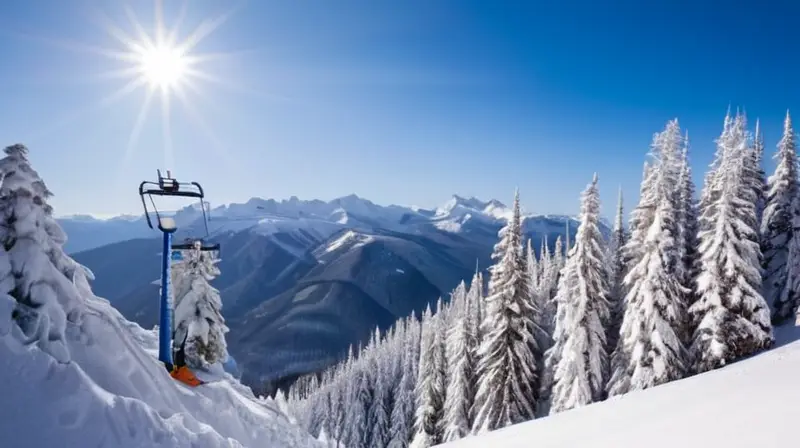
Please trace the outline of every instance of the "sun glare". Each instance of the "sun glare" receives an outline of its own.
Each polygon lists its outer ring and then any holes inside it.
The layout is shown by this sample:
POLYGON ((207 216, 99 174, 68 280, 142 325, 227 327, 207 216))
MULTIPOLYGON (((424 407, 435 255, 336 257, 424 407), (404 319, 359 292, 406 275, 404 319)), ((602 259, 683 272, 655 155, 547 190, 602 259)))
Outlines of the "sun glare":
POLYGON ((186 74, 187 62, 181 51, 177 48, 162 45, 147 49, 140 55, 139 67, 141 75, 145 77, 151 86, 166 89, 174 87, 179 83, 186 74))
MULTIPOLYGON (((171 28, 164 25, 163 0, 154 0, 154 10, 155 19, 151 29, 139 20, 130 3, 121 2, 130 26, 126 31, 100 10, 95 15, 97 22, 120 47, 114 48, 102 47, 59 40, 57 44, 74 50, 94 53, 112 60, 115 64, 107 71, 97 74, 98 78, 112 78, 125 80, 123 85, 84 110, 108 107, 136 91, 143 91, 142 101, 129 135, 120 167, 124 169, 139 144, 139 138, 146 122, 153 111, 151 105, 160 101, 162 140, 164 161, 162 167, 174 167, 171 115, 175 104, 181 106, 194 127, 204 134, 216 156, 229 163, 229 158, 219 139, 191 101, 190 94, 200 100, 205 96, 200 84, 213 84, 225 87, 237 87, 230 80, 213 75, 209 70, 214 62, 233 55, 233 53, 198 53, 197 47, 200 42, 207 38, 231 16, 236 8, 217 16, 206 18, 180 38, 179 30, 188 10, 189 0, 184 0, 171 28)), ((56 125, 60 126, 78 117, 79 113, 72 112, 56 125)))

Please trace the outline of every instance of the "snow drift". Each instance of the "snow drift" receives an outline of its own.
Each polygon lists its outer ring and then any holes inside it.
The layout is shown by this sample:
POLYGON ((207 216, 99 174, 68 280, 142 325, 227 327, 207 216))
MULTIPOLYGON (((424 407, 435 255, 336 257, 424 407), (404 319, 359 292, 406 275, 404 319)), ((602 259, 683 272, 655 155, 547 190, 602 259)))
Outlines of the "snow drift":
POLYGON ((774 447, 790 444, 793 437, 790 431, 776 431, 775 428, 791 428, 796 424, 800 390, 796 378, 800 368, 800 328, 784 327, 776 329, 777 348, 723 368, 649 389, 632 393, 544 418, 508 427, 479 436, 469 437, 443 446, 456 448, 544 446, 550 448, 568 447, 637 448, 711 447, 716 446, 751 448, 755 446, 774 447))
POLYGON ((23 346, 24 337, 10 316, 15 304, 9 296, 0 297, 0 394, 5 404, 0 411, 0 440, 9 448, 62 446, 73 447, 300 447, 319 446, 309 435, 293 425, 271 400, 260 400, 228 375, 220 381, 192 389, 175 382, 149 351, 155 351, 156 334, 125 320, 108 302, 89 293, 82 322, 67 328, 67 344, 72 360, 64 365, 34 345, 23 346))

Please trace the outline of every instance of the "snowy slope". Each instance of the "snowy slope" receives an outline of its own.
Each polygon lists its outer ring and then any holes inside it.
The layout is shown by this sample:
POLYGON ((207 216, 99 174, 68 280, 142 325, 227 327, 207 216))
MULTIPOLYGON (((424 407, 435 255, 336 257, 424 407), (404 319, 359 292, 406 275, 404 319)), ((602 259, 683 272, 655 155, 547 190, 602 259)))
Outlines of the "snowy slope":
POLYGON ((311 447, 320 445, 291 423, 271 400, 259 400, 229 376, 224 380, 192 389, 175 382, 153 356, 154 334, 127 321, 103 299, 87 298, 87 311, 81 325, 68 328, 68 344, 73 361, 62 365, 35 346, 23 346, 19 328, 9 319, 13 303, 7 296, 0 299, 0 392, 4 405, 0 409, 0 439, 3 447, 158 447, 311 447))
POLYGON ((755 357, 741 361, 722 369, 559 414, 443 445, 452 448, 515 447, 537 446, 550 448, 569 447, 633 448, 718 447, 768 447, 791 446, 796 439, 792 430, 800 413, 800 384, 797 379, 800 368, 800 328, 784 327, 776 330, 779 347, 755 357))

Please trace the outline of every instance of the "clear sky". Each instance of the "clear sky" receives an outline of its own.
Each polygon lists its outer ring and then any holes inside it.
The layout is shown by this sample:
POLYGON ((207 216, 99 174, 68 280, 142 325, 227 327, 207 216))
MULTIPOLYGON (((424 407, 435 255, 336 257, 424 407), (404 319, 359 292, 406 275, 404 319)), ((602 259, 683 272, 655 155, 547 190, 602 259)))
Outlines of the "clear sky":
MULTIPOLYGON (((169 139, 165 138, 160 98, 152 101, 136 139, 130 138, 148 91, 145 85, 109 102, 101 103, 133 78, 107 75, 131 64, 96 52, 125 49, 98 17, 105 16, 131 37, 138 36, 122 5, 128 2, 145 32, 153 36, 156 25, 153 1, 28 0, 0 2, 0 145, 22 142, 30 147, 32 162, 56 196, 52 201, 57 214, 90 213, 102 215, 139 212, 136 185, 169 163, 179 178, 203 182, 212 205, 244 201, 251 197, 327 199, 354 193, 382 204, 436 206, 454 193, 509 202, 517 185, 527 211, 541 213, 577 213, 579 193, 597 170, 607 216, 613 213, 617 186, 621 185, 632 207, 651 136, 675 116, 690 133, 697 182, 708 163, 728 105, 745 107, 752 124, 760 117, 771 156, 786 113, 798 100, 797 25, 800 4, 788 0, 721 3, 701 0, 529 1, 438 0, 301 2, 296 0, 190 1, 177 35, 181 38, 227 13, 227 18, 189 52, 210 55, 195 67, 205 75, 185 89, 188 107, 170 95, 169 139), (166 147, 172 147, 172 162, 165 158, 166 147)), ((183 0, 164 0, 164 24, 170 29, 180 16, 183 0)))

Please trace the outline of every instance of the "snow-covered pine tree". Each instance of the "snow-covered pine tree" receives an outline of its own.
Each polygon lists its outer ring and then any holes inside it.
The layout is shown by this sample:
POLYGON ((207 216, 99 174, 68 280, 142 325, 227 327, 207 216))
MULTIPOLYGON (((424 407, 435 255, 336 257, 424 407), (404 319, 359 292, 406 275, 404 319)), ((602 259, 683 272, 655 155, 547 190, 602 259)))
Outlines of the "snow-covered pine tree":
POLYGON ((175 313, 175 321, 174 340, 177 345, 185 341, 184 349, 186 362, 190 367, 201 368, 227 359, 227 347, 224 334, 229 331, 221 314, 222 302, 218 290, 210 285, 210 281, 220 274, 217 264, 219 260, 211 256, 212 252, 200 251, 201 243, 196 241, 193 249, 185 251, 184 259, 176 264, 176 273, 182 279, 174 279, 175 313))
POLYGON ((751 154, 753 159, 754 176, 752 178, 754 192, 756 196, 756 216, 760 226, 762 221, 764 209, 766 205, 767 184, 766 177, 762 164, 765 147, 762 133, 760 127, 760 122, 757 118, 755 126, 755 132, 753 142, 753 146, 751 154))
POLYGON ((61 363, 69 363, 70 357, 65 338, 65 332, 68 322, 79 323, 84 307, 84 301, 74 284, 72 275, 77 267, 82 267, 64 253, 62 247, 67 238, 52 216, 52 207, 46 202, 52 195, 38 174, 31 166, 28 156, 28 149, 21 143, 4 148, 5 156, 0 162, 0 240, 4 246, 0 254, 0 291, 14 298, 16 305, 12 316, 28 343, 36 343, 38 347, 61 363))
POLYGON ((433 315, 429 306, 422 315, 422 328, 420 345, 421 349, 418 372, 418 379, 416 387, 417 405, 415 417, 415 433, 410 446, 416 448, 425 448, 441 443, 440 432, 440 427, 443 416, 444 396, 445 390, 437 370, 441 362, 439 358, 438 324, 436 316, 433 315))
POLYGON ((541 240, 541 245, 539 257, 539 284, 540 290, 545 291, 545 284, 547 281, 547 276, 550 271, 550 266, 551 257, 548 244, 548 237, 546 233, 541 240))
POLYGON ((554 329, 556 312, 556 304, 554 300, 556 294, 560 272, 564 265, 563 245, 560 234, 556 239, 553 253, 550 252, 545 237, 544 246, 544 250, 541 257, 540 264, 542 267, 541 279, 539 290, 540 297, 536 303, 544 304, 539 313, 540 317, 538 322, 544 333, 548 335, 548 346, 541 348, 542 352, 546 350, 552 345, 553 341, 552 337, 554 329))
POLYGON ((341 441, 344 433, 344 428, 347 409, 345 408, 346 402, 346 376, 345 363, 341 363, 336 371, 336 376, 331 386, 330 405, 330 410, 328 429, 330 437, 337 441, 341 441))
MULTIPOLYGON (((370 358, 367 362, 371 373, 375 380, 371 382, 372 390, 372 400, 369 404, 369 416, 370 446, 379 447, 386 447, 389 441, 391 421, 390 421, 391 409, 387 409, 390 393, 389 389, 392 383, 389 377, 389 363, 391 360, 388 353, 384 353, 385 341, 372 354, 370 358)), ((375 338, 380 342, 380 330, 376 328, 375 338)))
POLYGON ((419 341, 414 339, 411 322, 416 320, 412 312, 412 317, 406 321, 406 329, 402 343, 403 350, 405 354, 402 358, 403 362, 400 381, 397 386, 394 394, 395 398, 391 416, 390 440, 388 446, 392 448, 406 448, 409 444, 414 433, 414 415, 416 408, 415 387, 417 382, 413 365, 416 361, 413 355, 414 351, 414 345, 419 346, 419 341))
MULTIPOLYGON (((626 243, 622 248, 622 254, 624 261, 626 273, 641 260, 645 237, 653 221, 655 208, 652 202, 652 193, 655 177, 655 172, 648 161, 644 161, 642 179, 640 186, 639 202, 636 207, 632 210, 629 225, 629 235, 626 243)), ((607 388, 608 395, 616 395, 628 390, 630 386, 630 377, 627 372, 627 368, 629 360, 629 354, 622 345, 622 334, 617 334, 618 341, 610 358, 610 373, 607 388)), ((627 311, 627 285, 624 276, 622 285, 626 293, 622 300, 623 318, 627 311)))
MULTIPOLYGON (((413 387, 416 388, 422 347, 421 343, 422 323, 423 316, 421 314, 419 320, 416 316, 413 310, 407 321, 407 329, 406 336, 409 340, 410 349, 408 353, 411 357, 411 367, 413 370, 413 379, 414 377, 413 387)), ((414 410, 416 411, 416 406, 414 410)))
POLYGON ((369 408, 373 399, 372 386, 370 383, 370 376, 365 364, 366 363, 362 363, 354 369, 354 378, 353 376, 354 387, 353 406, 348 411, 349 440, 345 442, 345 446, 349 448, 369 448, 371 432, 369 425, 369 408))
POLYGON ((654 159, 646 180, 652 183, 642 187, 644 193, 637 208, 637 225, 650 224, 636 229, 636 241, 632 237, 630 249, 637 255, 635 263, 631 265, 625 278, 627 293, 618 349, 625 364, 614 364, 613 368, 625 370, 613 372, 609 392, 615 395, 648 388, 681 378, 686 374, 688 365, 685 344, 687 313, 685 299, 688 291, 680 284, 679 274, 681 261, 677 220, 680 213, 675 208, 675 193, 678 189, 679 163, 683 142, 677 120, 671 120, 664 131, 655 135, 651 155, 654 159))
POLYGON ((626 273, 625 259, 623 253, 623 248, 627 242, 628 236, 624 223, 623 193, 620 186, 618 194, 617 210, 608 249, 609 287, 609 321, 606 326, 607 352, 611 354, 616 346, 622 321, 624 309, 624 294, 623 280, 626 273))
POLYGON ((565 337, 558 362, 555 366, 554 379, 550 412, 560 412, 602 400, 605 394, 605 385, 608 372, 608 360, 605 323, 609 315, 609 293, 604 242, 599 226, 600 204, 597 174, 583 193, 581 203, 580 222, 573 247, 563 269, 556 299, 559 310, 556 323, 557 333, 565 337))
POLYGON ((386 355, 390 368, 389 375, 387 380, 390 384, 389 393, 389 404, 386 409, 391 413, 395 406, 396 398, 396 393, 400 386, 399 384, 402 379, 404 359, 408 356, 404 348, 406 327, 407 320, 404 318, 399 318, 394 325, 390 334, 389 344, 386 355))
POLYGON ((534 294, 537 290, 539 285, 538 279, 539 281, 538 274, 539 268, 538 263, 535 252, 532 246, 532 239, 529 238, 527 241, 526 252, 526 259, 527 267, 530 279, 531 279, 530 283, 532 294, 534 294))
POLYGON ((547 300, 549 297, 542 293, 538 280, 539 274, 539 265, 537 261, 535 252, 532 246, 532 240, 528 238, 526 248, 526 264, 529 278, 531 279, 529 293, 535 309, 536 313, 533 318, 536 325, 537 331, 534 335, 542 352, 549 347, 550 341, 550 335, 547 331, 548 326, 545 321, 544 312, 547 305, 547 300))
POLYGON ((774 174, 768 180, 768 190, 761 228, 763 256, 763 291, 767 302, 773 305, 772 319, 774 323, 781 323, 793 315, 793 299, 784 292, 789 274, 788 258, 789 244, 793 236, 792 215, 793 202, 798 194, 797 154, 796 139, 790 116, 787 110, 782 138, 778 144, 778 150, 775 157, 778 161, 774 174))
POLYGON ((467 436, 471 429, 471 408, 474 401, 475 368, 474 351, 475 346, 473 316, 469 307, 465 306, 455 308, 447 334, 446 342, 448 375, 444 406, 445 412, 443 423, 444 430, 442 442, 453 441, 467 436))
POLYGON ((434 350, 432 360, 434 374, 433 381, 435 385, 435 389, 440 395, 438 402, 441 403, 441 408, 438 412, 439 418, 437 425, 436 439, 440 444, 444 434, 445 424, 444 415, 445 413, 444 404, 446 400, 446 393, 448 377, 448 371, 446 347, 446 338, 449 319, 437 314, 433 318, 435 328, 434 345, 434 350))
MULTIPOLYGON (((681 261, 681 275, 680 282, 688 293, 684 300, 688 308, 696 299, 695 291, 696 287, 695 282, 699 265, 698 248, 698 231, 699 227, 697 205, 695 201, 695 187, 692 177, 692 171, 688 154, 689 146, 687 133, 683 150, 681 154, 678 181, 680 192, 678 208, 678 227, 680 239, 679 245, 681 261)), ((690 329, 689 333, 694 330, 690 329)))
POLYGON ((326 417, 327 417, 326 413, 328 406, 326 394, 319 390, 314 390, 318 386, 312 381, 311 385, 313 390, 306 399, 304 400, 307 407, 306 414, 307 415, 306 428, 309 433, 314 437, 319 437, 323 431, 326 417))
POLYGON ((561 235, 558 235, 555 242, 554 251, 551 257, 551 289, 551 298, 553 298, 557 292, 558 280, 561 271, 564 267, 568 252, 564 245, 561 235))
POLYGON ((512 218, 500 233, 501 238, 494 250, 493 259, 497 260, 495 265, 490 268, 491 273, 484 326, 486 333, 479 349, 478 368, 478 385, 476 400, 479 406, 475 415, 473 429, 474 433, 489 431, 534 418, 539 391, 539 373, 537 368, 541 354, 534 335, 538 330, 533 319, 537 312, 529 294, 529 282, 522 246, 522 241, 519 197, 518 190, 515 194, 512 218))
POLYGON ((466 298, 467 304, 467 311, 470 315, 470 338, 473 340, 474 344, 471 348, 473 352, 473 359, 477 358, 477 348, 481 339, 480 332, 480 326, 482 318, 481 313, 481 303, 484 298, 482 289, 482 280, 480 272, 476 270, 476 272, 473 276, 466 298))
MULTIPOLYGON (((768 306, 759 291, 761 284, 761 273, 758 265, 759 253, 755 204, 752 186, 745 181, 744 172, 745 159, 748 155, 744 116, 738 115, 718 141, 719 166, 706 187, 708 200, 702 211, 702 226, 700 234, 700 271, 697 281, 698 299, 690 308, 692 320, 696 325, 691 348, 693 364, 696 371, 703 372, 722 366, 738 358, 752 354, 771 345, 773 338, 768 306)), ((774 216, 776 202, 765 216, 774 216)))

